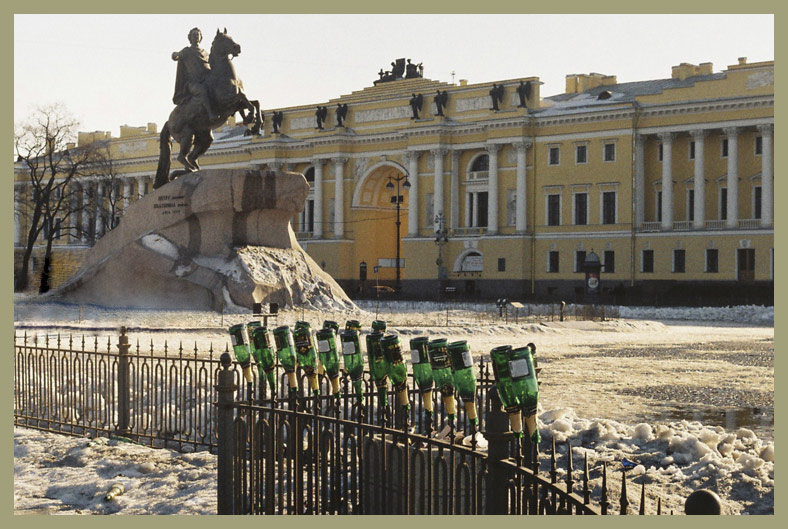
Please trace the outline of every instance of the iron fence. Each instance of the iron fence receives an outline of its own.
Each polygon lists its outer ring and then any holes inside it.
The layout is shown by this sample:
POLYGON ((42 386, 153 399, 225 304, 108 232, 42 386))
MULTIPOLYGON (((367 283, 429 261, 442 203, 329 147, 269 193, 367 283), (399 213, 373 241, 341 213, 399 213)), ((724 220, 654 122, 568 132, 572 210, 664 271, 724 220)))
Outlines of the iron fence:
MULTIPOLYGON (((429 424, 411 374, 409 384, 411 407, 406 411, 379 406, 374 385, 366 373, 362 403, 355 402, 349 377, 342 377, 341 398, 329 397, 330 385, 326 376, 320 378, 321 397, 288 398, 286 374, 277 365, 277 393, 273 395, 259 377, 248 385, 227 351, 177 348, 131 345, 123 327, 116 341, 55 336, 14 336, 14 425, 79 436, 121 436, 151 447, 166 447, 183 451, 208 450, 218 454, 219 513, 290 514, 315 513, 413 513, 418 514, 549 513, 608 514, 606 464, 585 465, 577 482, 569 448, 565 470, 560 470, 554 444, 548 458, 534 447, 515 443, 497 399, 489 362, 479 360, 476 394, 480 430, 490 444, 486 450, 477 445, 475 436, 463 438, 454 433, 470 431, 464 407, 458 407, 456 423, 429 424), (589 476, 603 474, 602 487, 589 488, 589 476), (426 435, 433 427, 441 433, 438 437, 426 435), (564 484, 558 484, 558 472, 567 476, 564 484)), ((626 475, 622 475, 620 513, 627 513, 626 475)), ((299 395, 304 395, 308 385, 305 373, 299 371, 299 395)), ((435 416, 445 418, 443 399, 435 399, 435 416)), ((640 511, 645 512, 645 488, 643 484, 640 511)), ((395 403, 392 391, 387 400, 395 403)))

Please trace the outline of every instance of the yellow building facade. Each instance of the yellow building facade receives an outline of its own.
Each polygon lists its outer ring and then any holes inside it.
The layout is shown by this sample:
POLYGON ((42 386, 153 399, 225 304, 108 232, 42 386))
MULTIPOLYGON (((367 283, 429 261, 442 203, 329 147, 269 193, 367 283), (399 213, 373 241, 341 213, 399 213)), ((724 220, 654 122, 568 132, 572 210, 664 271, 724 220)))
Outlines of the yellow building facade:
MULTIPOLYGON (((621 83, 612 74, 567 74, 565 93, 542 98, 538 76, 470 84, 450 84, 417 77, 382 82, 326 102, 266 111, 264 135, 252 138, 233 122, 215 133, 216 141, 200 161, 203 168, 277 168, 304 173, 312 189, 304 212, 291 222, 304 249, 352 295, 374 296, 375 285, 396 286, 398 246, 401 296, 413 298, 468 296, 517 300, 549 299, 582 300, 585 294, 583 259, 593 251, 602 260, 601 287, 606 299, 629 303, 773 301, 773 192, 774 62, 749 63, 744 59, 715 74, 711 64, 681 64, 655 80, 621 83), (326 121, 319 124, 315 114, 318 104, 328 108, 326 121), (272 127, 273 111, 282 113, 278 133, 272 127), (341 104, 348 107, 341 126, 336 118, 341 104), (438 92, 447 92, 445 105, 434 104, 438 92), (424 102, 414 110, 413 99, 420 93, 424 102), (397 235, 397 195, 399 199, 399 239, 397 235)), ((125 127, 110 142, 118 174, 112 184, 123 205, 150 191, 158 156, 158 135, 154 123, 143 128, 125 127)), ((76 236, 62 238, 52 267, 70 266, 112 222, 83 210, 72 222, 81 227, 76 236)), ((78 183, 104 194, 102 174, 78 183)), ((107 132, 80 135, 80 143, 106 137, 107 132)), ((16 241, 24 240, 24 219, 18 219, 16 241)))

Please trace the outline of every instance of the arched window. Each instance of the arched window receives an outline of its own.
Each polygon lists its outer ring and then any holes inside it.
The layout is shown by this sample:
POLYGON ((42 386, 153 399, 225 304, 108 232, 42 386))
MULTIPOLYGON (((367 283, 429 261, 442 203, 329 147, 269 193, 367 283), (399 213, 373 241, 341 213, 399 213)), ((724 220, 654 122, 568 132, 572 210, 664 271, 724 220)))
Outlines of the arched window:
POLYGON ((483 154, 485 155, 478 156, 474 161, 471 167, 471 171, 475 172, 478 171, 489 171, 489 158, 487 154, 483 154))
POLYGON ((304 174, 305 178, 310 185, 311 187, 314 182, 315 177, 314 174, 315 172, 314 167, 309 167, 304 174))

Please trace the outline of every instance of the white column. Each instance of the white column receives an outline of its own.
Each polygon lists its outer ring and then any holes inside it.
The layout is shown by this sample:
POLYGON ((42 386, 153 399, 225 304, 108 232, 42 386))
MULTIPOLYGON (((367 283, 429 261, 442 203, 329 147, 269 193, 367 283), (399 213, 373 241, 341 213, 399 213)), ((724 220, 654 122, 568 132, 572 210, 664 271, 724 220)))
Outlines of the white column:
POLYGON ((758 126, 758 129, 762 136, 761 173, 761 226, 771 226, 773 222, 773 151, 772 146, 774 125, 771 124, 758 126))
POLYGON ((124 181, 124 189, 123 208, 124 216, 128 208, 132 191, 132 182, 129 178, 124 181))
POLYGON ((450 196, 449 228, 453 229, 459 228, 459 161, 460 151, 456 150, 451 150, 451 171, 450 196))
POLYGON ((314 168, 314 210, 313 214, 314 218, 314 227, 313 238, 322 238, 323 234, 323 168, 324 160, 320 159, 313 159, 312 161, 314 168))
POLYGON ((672 141, 675 133, 661 133, 658 135, 662 142, 663 148, 662 173, 662 221, 661 226, 662 230, 671 230, 673 225, 673 188, 672 165, 672 141))
POLYGON ((333 158, 335 178, 335 195, 334 218, 334 238, 339 239, 344 238, 344 165, 347 160, 345 157, 333 158))
POLYGON ((694 178, 694 209, 693 213, 694 217, 693 226, 696 229, 703 229, 705 225, 705 138, 708 131, 702 130, 695 130, 690 133, 695 143, 694 178))
POLYGON ((142 176, 137 178, 138 192, 138 199, 144 196, 145 186, 145 181, 146 177, 142 177, 142 176))
POLYGON ((472 194, 469 192, 465 192, 465 227, 472 227, 471 212, 472 194))
POLYGON ((489 158, 488 187, 488 211, 487 234, 496 234, 498 230, 498 152, 501 146, 496 144, 491 144, 486 147, 489 158))
MULTIPOLYGON (((446 153, 448 152, 447 149, 440 148, 431 150, 434 161, 434 182, 433 205, 433 218, 444 212, 444 190, 443 179, 444 165, 443 160, 446 153)), ((434 219, 427 219, 430 220, 434 223, 434 219)), ((445 213, 444 215, 444 223, 445 221, 445 213)))
POLYGON ((645 221, 645 169, 644 152, 645 136, 641 134, 637 134, 635 140, 635 177, 634 181, 635 193, 635 224, 638 229, 645 221))
POLYGON ((408 215, 408 236, 418 236, 418 214, 419 202, 418 179, 418 160, 420 155, 420 151, 410 151, 406 154, 408 166, 408 178, 411 185, 409 190, 408 215))
POLYGON ((478 206, 479 206, 479 192, 472 192, 472 205, 473 203, 471 222, 471 227, 475 228, 478 226, 479 210, 478 206))
POLYGON ((86 243, 88 242, 89 226, 89 218, 88 211, 90 202, 89 191, 90 182, 83 182, 82 185, 83 202, 83 206, 81 214, 82 219, 81 226, 81 235, 82 241, 86 243))
POLYGON ((524 142, 517 142, 513 144, 517 151, 516 188, 516 232, 523 233, 527 230, 527 217, 526 213, 527 207, 527 195, 526 191, 527 187, 526 174, 526 150, 532 143, 523 141, 524 142))
POLYGON ((738 227, 738 150, 737 146, 738 142, 738 130, 735 126, 723 129, 728 141, 727 185, 727 227, 732 228, 738 227))

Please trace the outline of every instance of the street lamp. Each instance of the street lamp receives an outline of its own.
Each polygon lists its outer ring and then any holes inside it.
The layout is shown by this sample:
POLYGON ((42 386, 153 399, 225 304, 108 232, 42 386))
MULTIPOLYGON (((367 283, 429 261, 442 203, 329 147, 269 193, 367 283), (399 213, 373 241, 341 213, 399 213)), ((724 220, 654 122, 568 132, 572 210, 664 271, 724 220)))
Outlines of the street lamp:
POLYGON ((442 248, 448 241, 448 231, 445 226, 444 214, 440 212, 434 216, 435 234, 435 243, 438 247, 438 257, 436 261, 436 264, 438 268, 438 297, 441 298, 442 286, 442 280, 447 278, 443 272, 442 248))
POLYGON ((396 194, 391 197, 391 202, 396 204, 396 267, 395 292, 401 291, 400 253, 400 225, 401 227, 400 214, 401 204, 403 201, 403 195, 400 194, 400 182, 403 182, 401 187, 408 189, 411 185, 407 178, 407 174, 395 178, 390 176, 386 188, 390 190, 394 190, 395 186, 394 182, 396 182, 396 194))

